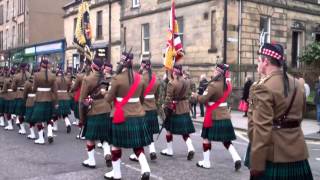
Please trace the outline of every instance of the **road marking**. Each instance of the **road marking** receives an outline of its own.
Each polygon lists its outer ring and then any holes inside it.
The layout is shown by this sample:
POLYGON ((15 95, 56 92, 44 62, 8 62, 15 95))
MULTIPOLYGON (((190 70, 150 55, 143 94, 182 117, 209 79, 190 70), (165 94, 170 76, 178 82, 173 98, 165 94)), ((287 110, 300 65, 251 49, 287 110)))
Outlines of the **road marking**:
MULTIPOLYGON (((141 170, 133 166, 126 164, 122 162, 121 164, 125 166, 126 166, 126 167, 138 172, 141 172, 141 170)), ((151 173, 150 172, 150 176, 156 179, 163 180, 163 178, 159 176, 155 175, 151 173)))
POLYGON ((248 138, 243 135, 239 132, 235 131, 236 136, 237 136, 247 142, 249 142, 248 138))
POLYGON ((315 151, 320 151, 320 149, 311 149, 315 151))
POLYGON ((320 161, 320 158, 316 158, 317 161, 320 161))
POLYGON ((241 145, 246 146, 248 146, 248 143, 245 143, 236 141, 232 141, 232 143, 241 145))
POLYGON ((307 144, 316 145, 320 145, 320 142, 308 140, 306 142, 307 144))

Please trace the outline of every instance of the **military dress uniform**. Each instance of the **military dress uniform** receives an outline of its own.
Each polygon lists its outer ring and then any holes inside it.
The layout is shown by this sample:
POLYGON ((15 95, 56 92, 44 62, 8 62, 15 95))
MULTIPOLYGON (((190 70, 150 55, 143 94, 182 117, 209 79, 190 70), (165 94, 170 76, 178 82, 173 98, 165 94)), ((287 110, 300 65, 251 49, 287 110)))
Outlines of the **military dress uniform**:
POLYGON ((11 88, 12 80, 13 77, 9 75, 9 77, 6 77, 5 80, 3 89, 2 93, 4 98, 4 109, 5 117, 8 123, 8 124, 5 128, 5 130, 13 130, 13 122, 12 115, 14 112, 14 104, 15 94, 11 88))
POLYGON ((30 130, 30 134, 27 137, 27 138, 32 140, 36 139, 34 127, 35 125, 35 123, 32 123, 31 117, 32 119, 33 108, 35 100, 36 95, 32 89, 33 83, 33 76, 30 76, 29 78, 24 85, 24 87, 23 96, 26 101, 25 106, 26 110, 25 111, 25 122, 28 123, 29 123, 30 130))
POLYGON ((24 117, 26 108, 25 105, 26 102, 23 96, 24 85, 27 80, 29 79, 30 75, 30 73, 25 70, 23 70, 21 69, 26 67, 26 64, 21 64, 21 68, 20 72, 13 77, 13 79, 11 87, 13 91, 14 93, 15 91, 15 108, 14 113, 17 117, 19 120, 20 127, 19 134, 26 134, 26 132, 24 124, 24 117))
POLYGON ((190 90, 190 85, 191 87, 190 81, 186 81, 182 76, 182 65, 175 65, 174 71, 178 71, 177 74, 178 77, 170 80, 167 85, 165 102, 164 106, 167 108, 171 107, 174 112, 167 117, 163 125, 167 132, 166 138, 167 142, 167 148, 161 151, 161 154, 167 156, 173 156, 172 142, 173 136, 171 134, 182 135, 185 142, 186 142, 188 151, 188 155, 187 159, 192 161, 194 154, 194 149, 191 138, 190 139, 189 134, 194 133, 195 129, 190 116, 190 112, 188 95, 190 90))
POLYGON ((70 91, 74 93, 74 98, 73 96, 74 104, 74 115, 76 119, 80 119, 79 110, 79 99, 81 87, 82 82, 83 78, 87 75, 83 72, 78 74, 77 73, 76 78, 74 84, 72 86, 70 91))
POLYGON ((212 123, 211 127, 207 127, 203 126, 201 136, 204 140, 208 140, 210 142, 203 142, 203 155, 204 159, 198 162, 196 166, 203 168, 210 168, 211 166, 210 160, 211 142, 212 141, 222 142, 226 148, 230 153, 234 162, 235 168, 237 171, 241 166, 241 158, 232 144, 232 140, 235 140, 236 138, 233 126, 231 121, 231 117, 229 112, 227 102, 226 103, 227 97, 225 97, 225 101, 220 103, 216 109, 211 110, 208 106, 211 106, 224 96, 225 91, 227 91, 225 81, 226 77, 225 75, 228 70, 228 65, 220 64, 216 67, 220 69, 224 72, 219 76, 218 76, 213 80, 209 83, 207 88, 202 95, 198 95, 197 99, 198 99, 199 103, 206 104, 206 111, 211 111, 211 117, 208 118, 212 123))

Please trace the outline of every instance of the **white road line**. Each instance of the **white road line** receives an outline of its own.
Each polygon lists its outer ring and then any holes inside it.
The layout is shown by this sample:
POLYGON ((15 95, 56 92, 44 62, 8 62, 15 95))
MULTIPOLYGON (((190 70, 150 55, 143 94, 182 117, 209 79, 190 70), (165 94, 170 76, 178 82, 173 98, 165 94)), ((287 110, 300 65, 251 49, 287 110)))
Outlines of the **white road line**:
POLYGON ((248 143, 245 143, 236 141, 232 141, 232 143, 241 145, 246 146, 248 146, 248 143))
POLYGON ((315 158, 315 160, 320 161, 320 158, 315 158))
POLYGON ((236 131, 235 132, 236 136, 237 136, 247 142, 249 142, 248 138, 246 137, 240 133, 236 131))
MULTIPOLYGON (((126 164, 122 162, 121 164, 125 166, 126 166, 126 167, 138 172, 141 172, 141 170, 133 166, 126 164)), ((151 173, 150 176, 156 179, 163 180, 163 178, 159 176, 155 175, 151 173)))
POLYGON ((311 150, 315 151, 320 151, 320 149, 315 149, 317 148, 311 150))
POLYGON ((309 140, 305 142, 308 144, 315 145, 320 145, 320 142, 312 141, 309 140))

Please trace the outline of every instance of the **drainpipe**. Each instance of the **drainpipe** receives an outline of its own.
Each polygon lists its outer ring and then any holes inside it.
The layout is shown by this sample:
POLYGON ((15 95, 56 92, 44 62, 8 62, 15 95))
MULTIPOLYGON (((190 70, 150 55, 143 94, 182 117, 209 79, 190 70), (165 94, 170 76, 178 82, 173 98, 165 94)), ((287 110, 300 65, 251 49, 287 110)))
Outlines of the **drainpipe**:
POLYGON ((223 59, 223 63, 226 64, 227 62, 227 21, 228 15, 227 10, 228 4, 228 0, 224 0, 224 18, 223 22, 224 20, 223 24, 224 34, 224 38, 223 42, 224 44, 223 59))
POLYGON ((242 26, 242 0, 239 0, 238 11, 238 59, 239 71, 240 73, 238 73, 238 84, 240 87, 241 83, 241 43, 242 26))
POLYGON ((111 39, 112 41, 111 36, 112 30, 111 26, 112 24, 111 20, 112 22, 111 12, 112 0, 109 0, 109 40, 107 41, 109 41, 108 45, 109 43, 108 48, 108 54, 107 58, 108 57, 107 61, 110 63, 111 63, 111 39))

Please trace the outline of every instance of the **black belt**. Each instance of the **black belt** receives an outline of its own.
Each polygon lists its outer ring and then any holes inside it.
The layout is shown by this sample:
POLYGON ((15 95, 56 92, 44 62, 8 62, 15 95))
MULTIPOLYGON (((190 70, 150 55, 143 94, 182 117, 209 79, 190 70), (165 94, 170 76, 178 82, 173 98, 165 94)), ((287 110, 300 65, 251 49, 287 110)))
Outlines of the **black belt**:
POLYGON ((296 120, 294 121, 274 121, 273 124, 273 128, 276 129, 292 128, 295 128, 300 127, 300 121, 296 120))

